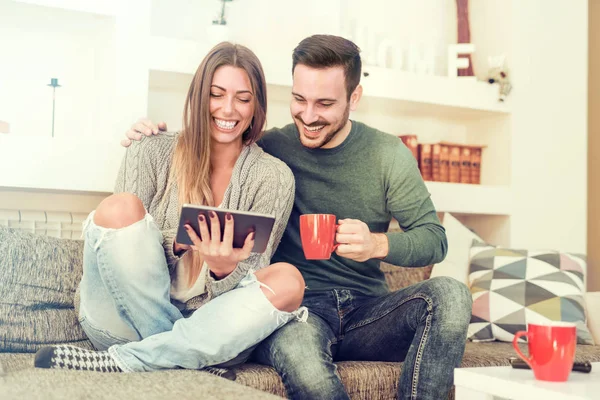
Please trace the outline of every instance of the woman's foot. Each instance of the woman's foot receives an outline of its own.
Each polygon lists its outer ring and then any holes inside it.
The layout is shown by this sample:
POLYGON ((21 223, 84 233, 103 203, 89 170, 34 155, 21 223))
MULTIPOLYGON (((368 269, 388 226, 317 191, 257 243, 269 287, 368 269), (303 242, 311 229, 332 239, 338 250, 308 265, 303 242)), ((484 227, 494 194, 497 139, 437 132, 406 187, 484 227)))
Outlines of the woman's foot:
POLYGON ((122 372, 108 352, 104 351, 92 351, 69 345, 59 345, 41 348, 36 354, 34 363, 35 367, 40 368, 79 370, 102 372, 122 372))

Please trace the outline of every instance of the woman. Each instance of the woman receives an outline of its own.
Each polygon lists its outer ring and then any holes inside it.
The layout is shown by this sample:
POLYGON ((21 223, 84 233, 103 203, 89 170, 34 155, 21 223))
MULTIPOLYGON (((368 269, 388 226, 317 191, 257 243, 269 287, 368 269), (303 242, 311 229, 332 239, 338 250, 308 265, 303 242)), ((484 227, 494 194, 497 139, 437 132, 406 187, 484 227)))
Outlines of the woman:
MULTIPOLYGON (((212 49, 199 66, 190 86, 185 106, 182 132, 146 138, 128 149, 120 170, 114 194, 103 201, 85 222, 84 274, 80 285, 80 323, 98 352, 64 345, 42 348, 36 356, 35 366, 45 368, 87 369, 110 372, 150 371, 169 368, 198 369, 231 361, 244 362, 252 347, 293 318, 306 319, 306 308, 299 310, 304 290, 304 281, 294 266, 283 263, 269 265, 270 258, 281 238, 292 208, 294 193, 293 175, 284 163, 266 154, 255 144, 265 125, 267 104, 264 74, 259 60, 248 48, 230 43, 221 43, 212 49), (174 242, 182 203, 190 203, 271 214, 277 218, 266 251, 261 254, 249 253, 253 246, 253 234, 249 235, 242 249, 232 248, 232 243, 208 232, 221 232, 215 213, 207 219, 199 218, 200 232, 187 229, 194 244, 191 248, 174 242)), ((229 213, 224 231, 231 233, 235 222, 229 213)))

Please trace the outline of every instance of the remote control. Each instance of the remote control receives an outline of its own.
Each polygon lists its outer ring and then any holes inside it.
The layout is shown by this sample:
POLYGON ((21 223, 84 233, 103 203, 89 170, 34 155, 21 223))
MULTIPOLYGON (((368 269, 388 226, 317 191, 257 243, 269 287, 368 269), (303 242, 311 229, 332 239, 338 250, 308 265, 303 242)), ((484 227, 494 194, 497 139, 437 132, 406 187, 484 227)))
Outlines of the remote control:
MULTIPOLYGON (((583 362, 574 362, 573 366, 572 371, 587 373, 591 373, 592 365, 588 360, 583 362)), ((512 367, 518 369, 530 369, 529 365, 526 362, 519 358, 511 357, 509 361, 512 367)))

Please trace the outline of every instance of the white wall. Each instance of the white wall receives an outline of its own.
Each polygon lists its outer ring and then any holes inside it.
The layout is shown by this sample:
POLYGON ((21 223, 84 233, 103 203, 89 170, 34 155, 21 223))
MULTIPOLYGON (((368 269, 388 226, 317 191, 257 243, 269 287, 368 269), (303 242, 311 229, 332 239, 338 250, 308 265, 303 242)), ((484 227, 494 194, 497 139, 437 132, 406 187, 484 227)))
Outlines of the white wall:
POLYGON ((511 238, 514 246, 551 248, 586 253, 587 194, 587 88, 588 10, 586 1, 578 1, 514 0, 512 4, 512 47, 511 64, 515 88, 511 95, 512 109, 512 183, 515 195, 515 213, 511 220, 511 238))
POLYGON ((435 60, 435 75, 447 75, 447 46, 451 43, 456 43, 457 32, 455 0, 423 0, 419 1, 409 0, 371 0, 367 2, 359 0, 342 0, 340 29, 342 34, 356 43, 361 48, 364 65, 377 65, 390 68, 406 70, 410 68, 411 45, 417 49, 417 57, 423 56, 425 49, 431 49, 435 60))
POLYGON ((588 119, 589 123, 588 130, 588 211, 588 264, 590 271, 588 281, 588 289, 600 291, 600 246, 597 246, 600 242, 600 159, 598 155, 600 151, 600 113, 600 77, 597 72, 600 71, 600 2, 596 1, 589 4, 589 40, 588 97, 589 101, 588 108, 588 119))
POLYGON ((1 0, 0 5, 0 51, 3 60, 0 64, 0 118, 11 123, 11 135, 20 135, 50 137, 52 128, 52 88, 47 86, 52 78, 57 78, 60 86, 56 91, 55 137, 95 137, 112 128, 110 120, 96 117, 100 115, 113 115, 112 100, 115 89, 115 64, 105 60, 114 60, 114 18, 1 0))

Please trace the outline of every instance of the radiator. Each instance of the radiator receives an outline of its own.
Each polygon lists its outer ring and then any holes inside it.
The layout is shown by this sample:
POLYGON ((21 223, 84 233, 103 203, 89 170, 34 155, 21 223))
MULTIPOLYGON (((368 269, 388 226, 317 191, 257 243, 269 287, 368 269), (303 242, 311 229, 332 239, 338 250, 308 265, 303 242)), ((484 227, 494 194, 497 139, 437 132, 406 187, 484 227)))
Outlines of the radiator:
POLYGON ((82 232, 82 224, 87 217, 87 213, 60 212, 20 210, 12 210, 0 209, 0 226, 5 226, 37 234, 45 235, 53 237, 80 240, 82 232))

